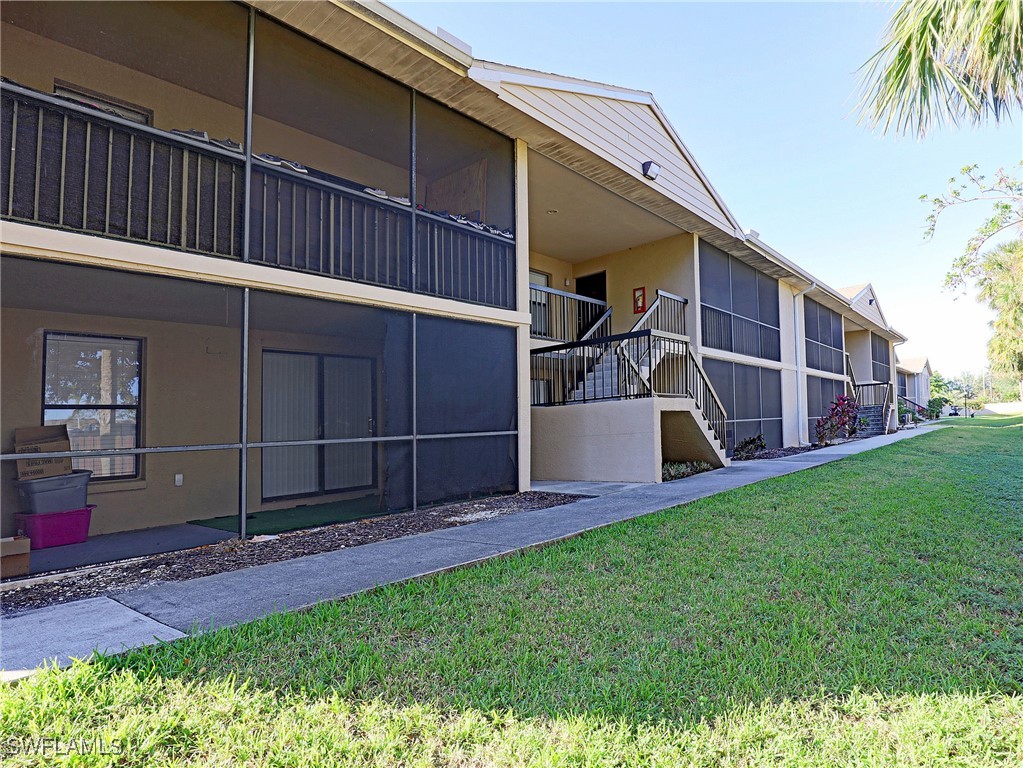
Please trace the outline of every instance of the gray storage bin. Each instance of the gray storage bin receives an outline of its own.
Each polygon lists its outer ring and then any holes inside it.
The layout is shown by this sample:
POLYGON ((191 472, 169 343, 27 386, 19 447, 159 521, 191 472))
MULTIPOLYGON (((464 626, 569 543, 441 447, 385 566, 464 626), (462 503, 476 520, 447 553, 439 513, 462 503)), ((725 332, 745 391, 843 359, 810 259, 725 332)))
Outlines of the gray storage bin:
POLYGON ((39 514, 69 511, 85 508, 87 504, 88 483, 92 472, 88 470, 74 470, 71 474, 28 480, 16 481, 24 512, 39 514))

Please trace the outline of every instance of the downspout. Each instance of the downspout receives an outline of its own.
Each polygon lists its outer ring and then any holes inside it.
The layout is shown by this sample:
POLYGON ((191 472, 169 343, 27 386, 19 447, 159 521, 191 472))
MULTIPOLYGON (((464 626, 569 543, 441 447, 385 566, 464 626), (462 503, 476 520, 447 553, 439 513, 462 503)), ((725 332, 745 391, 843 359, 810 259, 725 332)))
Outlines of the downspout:
POLYGON ((798 305, 796 299, 817 288, 817 283, 813 282, 810 286, 793 295, 793 333, 797 380, 796 385, 797 431, 800 446, 809 446, 810 442, 802 440, 802 426, 807 420, 805 413, 805 406, 801 395, 803 380, 803 349, 799 342, 798 325, 799 318, 798 305))

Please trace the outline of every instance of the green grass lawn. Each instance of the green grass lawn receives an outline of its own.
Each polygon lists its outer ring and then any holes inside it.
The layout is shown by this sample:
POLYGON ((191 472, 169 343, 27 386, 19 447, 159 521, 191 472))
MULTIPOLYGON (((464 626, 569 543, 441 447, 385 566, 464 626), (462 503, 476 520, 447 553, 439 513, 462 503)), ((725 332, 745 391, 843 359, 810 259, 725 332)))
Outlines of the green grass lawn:
MULTIPOLYGON (((560 545, 223 631, 42 674, 0 693, 0 746, 22 750, 39 736, 121 743, 123 754, 82 757, 81 765, 651 766, 874 765, 925 766, 1021 765, 1023 755, 1023 419, 977 419, 881 449, 584 535, 560 545)), ((4 764, 60 764, 60 759, 21 754, 4 764)))

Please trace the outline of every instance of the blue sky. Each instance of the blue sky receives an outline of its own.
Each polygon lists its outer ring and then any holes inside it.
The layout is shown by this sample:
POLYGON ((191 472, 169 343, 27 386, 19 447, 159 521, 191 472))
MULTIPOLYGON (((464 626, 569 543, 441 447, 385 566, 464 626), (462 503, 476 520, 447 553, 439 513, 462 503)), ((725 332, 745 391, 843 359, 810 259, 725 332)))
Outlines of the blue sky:
POLYGON ((923 353, 946 375, 985 367, 988 313, 970 297, 957 298, 942 289, 944 273, 989 209, 981 207, 950 212, 930 242, 922 238, 927 209, 918 196, 939 193, 964 164, 977 163, 990 172, 1023 159, 1021 123, 942 129, 923 141, 876 135, 856 120, 857 69, 875 51, 892 7, 881 3, 641 3, 593 2, 557 3, 402 2, 389 4, 429 30, 440 26, 470 44, 478 58, 651 91, 743 228, 757 229, 765 241, 834 287, 872 281, 889 322, 911 339, 899 352, 905 357, 923 353))

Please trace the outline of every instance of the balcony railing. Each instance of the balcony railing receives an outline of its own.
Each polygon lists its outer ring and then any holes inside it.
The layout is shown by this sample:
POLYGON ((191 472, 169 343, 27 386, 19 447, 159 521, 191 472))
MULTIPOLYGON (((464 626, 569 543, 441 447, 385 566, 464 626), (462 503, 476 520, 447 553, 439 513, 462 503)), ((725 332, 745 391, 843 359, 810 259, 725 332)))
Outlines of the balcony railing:
POLYGON ((412 215, 408 209, 360 192, 305 175, 259 163, 252 172, 250 259, 259 263, 407 290, 411 282, 410 236, 412 215))
POLYGON ((854 397, 859 406, 886 406, 890 404, 891 400, 891 382, 870 382, 856 385, 854 389, 854 397))
MULTIPOLYGON (((4 82, 0 99, 0 218, 225 258, 242 259, 246 176, 244 154, 177 133, 153 129, 82 104, 4 82)), ((301 173, 254 160, 251 180, 249 257, 256 263, 505 308, 515 307, 515 241, 366 194, 355 183, 319 172, 301 173), (417 253, 413 265, 413 226, 417 253)))
POLYGON ((55 98, 4 83, 0 100, 0 213, 4 218, 229 258, 242 257, 244 162, 239 154, 142 126, 55 98))
POLYGON ((535 338, 566 342, 579 341, 608 315, 606 319, 608 326, 605 332, 599 335, 610 335, 609 316, 610 309, 606 302, 537 285, 530 285, 531 335, 535 338))
POLYGON ((714 432, 720 446, 724 449, 726 413, 693 350, 688 337, 656 330, 647 329, 537 349, 531 352, 532 405, 549 406, 598 401, 655 397, 688 397, 693 399, 714 432))

